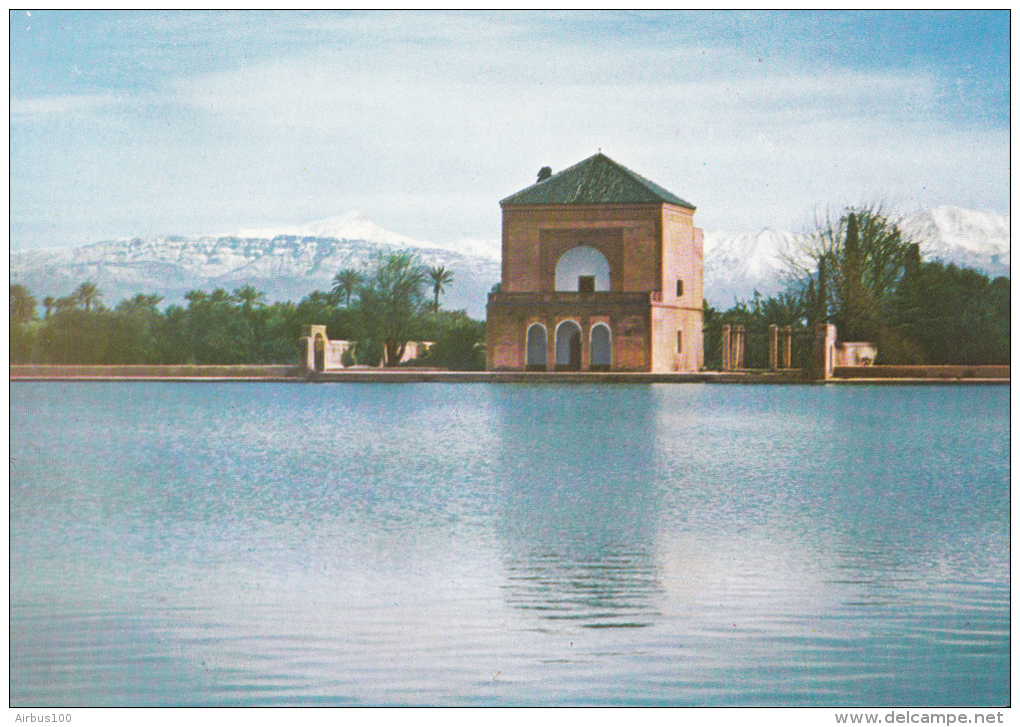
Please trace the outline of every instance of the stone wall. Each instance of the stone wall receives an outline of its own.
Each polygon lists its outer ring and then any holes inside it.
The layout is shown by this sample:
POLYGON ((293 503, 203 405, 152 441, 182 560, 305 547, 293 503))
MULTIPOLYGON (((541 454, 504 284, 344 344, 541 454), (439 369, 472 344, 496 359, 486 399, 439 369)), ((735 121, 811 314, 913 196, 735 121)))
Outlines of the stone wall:
POLYGON ((271 380, 300 378, 303 374, 301 367, 289 365, 63 365, 34 364, 30 365, 11 365, 10 370, 10 379, 41 380, 81 380, 96 379, 100 380, 123 379, 264 379, 271 380))
POLYGON ((835 367, 854 366, 871 366, 877 358, 878 350, 876 344, 867 342, 844 342, 835 344, 835 367))
POLYGON ((936 365, 924 366, 872 365, 870 366, 834 366, 833 374, 834 378, 851 379, 915 379, 948 380, 967 379, 1010 380, 1010 366, 940 366, 936 365))

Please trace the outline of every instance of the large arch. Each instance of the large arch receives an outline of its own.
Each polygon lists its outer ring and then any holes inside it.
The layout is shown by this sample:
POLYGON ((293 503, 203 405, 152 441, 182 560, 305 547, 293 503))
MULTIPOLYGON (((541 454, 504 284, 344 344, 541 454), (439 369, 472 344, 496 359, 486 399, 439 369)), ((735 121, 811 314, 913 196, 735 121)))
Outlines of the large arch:
POLYGON ((526 368, 537 370, 546 370, 547 366, 547 331, 544 325, 540 323, 534 323, 527 329, 526 344, 526 368))
POLYGON ((609 326, 604 323, 597 323, 591 328, 590 337, 590 370, 610 370, 612 361, 611 344, 611 334, 609 326))
POLYGON ((574 320, 565 320, 556 327, 556 369, 566 371, 579 371, 581 367, 581 340, 582 332, 580 327, 574 320))
POLYGON ((580 289, 579 280, 583 277, 594 278, 593 292, 610 290, 610 266, 608 261, 601 251, 593 247, 581 245, 571 248, 561 255, 556 265, 555 274, 555 291, 576 292, 580 289))

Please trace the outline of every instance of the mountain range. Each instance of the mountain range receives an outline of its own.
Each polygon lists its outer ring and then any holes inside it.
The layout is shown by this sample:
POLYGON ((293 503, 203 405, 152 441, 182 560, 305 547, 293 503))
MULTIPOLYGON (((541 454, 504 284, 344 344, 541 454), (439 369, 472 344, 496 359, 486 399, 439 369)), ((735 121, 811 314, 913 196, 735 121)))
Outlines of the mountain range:
POLYGON ((483 317, 487 293, 501 277, 499 242, 464 240, 441 246, 417 241, 381 228, 357 212, 296 226, 270 229, 242 229, 235 233, 192 237, 173 236, 139 237, 107 241, 81 247, 11 252, 11 282, 25 285, 37 298, 67 295, 85 279, 97 283, 108 306, 140 292, 160 294, 164 304, 181 303, 188 290, 224 288, 229 291, 249 283, 265 293, 268 301, 291 300, 296 302, 314 290, 330 291, 335 274, 342 268, 362 268, 379 252, 414 251, 427 266, 444 266, 453 272, 454 280, 440 299, 446 309, 466 309, 474 317, 483 317))
MULTIPOLYGON (((427 266, 444 266, 454 273, 454 280, 440 300, 445 309, 465 309, 473 317, 484 318, 487 292, 501 279, 500 240, 463 240, 442 244, 417 241, 379 227, 356 211, 339 216, 295 226, 265 229, 241 229, 235 233, 193 237, 165 236, 111 240, 77 248, 17 251, 10 252, 11 283, 24 284, 37 298, 66 295, 86 279, 97 284, 108 306, 141 292, 163 295, 163 304, 180 303, 188 290, 234 289, 250 283, 266 293, 267 300, 299 300, 314 290, 330 290, 336 272, 346 267, 361 268, 378 252, 415 251, 427 266)), ((795 253, 805 236, 786 231, 767 228, 750 232, 705 231, 705 297, 713 306, 726 308, 758 291, 766 296, 781 290, 785 282, 784 255, 795 253)), ((921 243, 922 257, 978 269, 992 277, 1010 274, 1009 218, 990 212, 979 212, 952 207, 941 207, 900 218, 896 223, 908 235, 921 243)))
MULTIPOLYGON (((751 299, 756 290, 763 295, 770 295, 782 290, 788 281, 787 260, 802 258, 808 235, 767 228, 758 230, 741 232, 706 231, 704 239, 705 265, 705 296, 711 305, 724 309, 731 307, 735 301, 751 299)), ((949 206, 942 206, 933 209, 899 217, 894 221, 905 237, 919 243, 923 260, 944 262, 975 269, 992 277, 1010 276, 1010 218, 988 211, 975 211, 949 206)))

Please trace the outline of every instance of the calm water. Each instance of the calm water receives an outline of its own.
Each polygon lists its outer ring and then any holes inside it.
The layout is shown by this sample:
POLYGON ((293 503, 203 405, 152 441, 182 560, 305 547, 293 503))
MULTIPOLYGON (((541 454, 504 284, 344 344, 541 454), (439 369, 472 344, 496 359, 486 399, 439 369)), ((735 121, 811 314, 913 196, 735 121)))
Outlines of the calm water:
POLYGON ((185 384, 187 383, 14 383, 11 387, 11 702, 13 706, 210 705, 985 705, 1009 701, 1009 387, 810 387, 681 385, 621 386, 185 384))

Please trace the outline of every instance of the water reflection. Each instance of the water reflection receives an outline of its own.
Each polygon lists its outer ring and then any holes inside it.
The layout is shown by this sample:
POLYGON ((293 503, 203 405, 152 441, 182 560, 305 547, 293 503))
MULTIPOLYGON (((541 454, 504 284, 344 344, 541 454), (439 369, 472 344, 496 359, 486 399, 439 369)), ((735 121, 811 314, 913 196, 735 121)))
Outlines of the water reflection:
POLYGON ((544 628, 644 628, 661 616, 655 601, 660 591, 653 550, 660 497, 653 475, 655 444, 653 393, 647 386, 545 387, 508 388, 492 400, 500 433, 497 471, 512 484, 505 489, 498 526, 505 546, 506 602, 518 611, 540 619, 544 628))
POLYGON ((11 704, 202 704, 519 705, 980 704, 1009 697, 1009 391, 981 388, 622 386, 290 386, 18 383, 11 389, 11 704))
POLYGON ((640 628, 650 626, 661 614, 654 604, 661 591, 652 556, 648 552, 620 550, 584 556, 551 552, 537 552, 525 558, 511 560, 507 565, 506 600, 515 608, 528 612, 548 621, 567 622, 586 628, 640 628))

